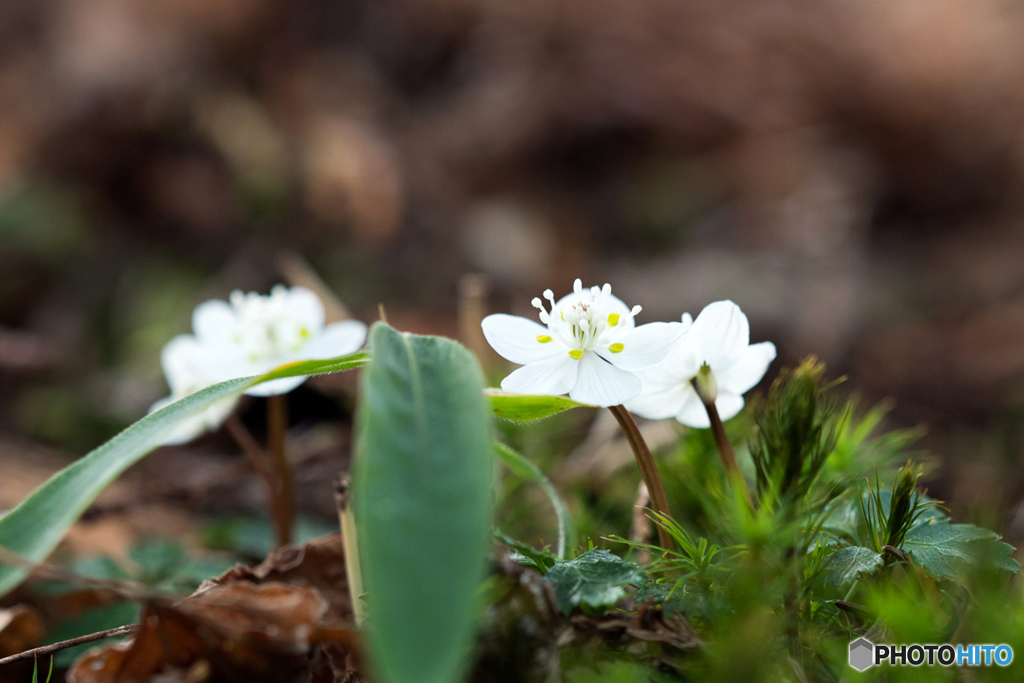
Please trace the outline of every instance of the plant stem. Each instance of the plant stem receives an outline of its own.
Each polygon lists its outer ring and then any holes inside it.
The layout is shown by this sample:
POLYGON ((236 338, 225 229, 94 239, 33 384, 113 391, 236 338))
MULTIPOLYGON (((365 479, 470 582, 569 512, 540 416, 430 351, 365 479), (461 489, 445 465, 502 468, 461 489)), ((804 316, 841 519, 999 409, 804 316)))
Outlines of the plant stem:
POLYGON ((254 469, 264 482, 268 503, 273 519, 278 520, 281 514, 277 478, 270 466, 267 455, 256 439, 237 416, 232 414, 225 423, 227 429, 229 433, 246 455, 254 469))
POLYGON ((740 490, 749 506, 753 506, 752 499, 745 479, 739 469, 732 446, 726 434, 725 429, 714 402, 705 402, 704 405, 709 417, 714 440, 727 474, 734 488, 740 490))
MULTIPOLYGON (((672 517, 665 491, 650 451, 633 417, 623 405, 609 407, 623 431, 632 449, 643 479, 650 495, 653 510, 667 517, 672 517)), ((666 549, 673 549, 674 545, 671 536, 662 525, 657 524, 660 545, 666 549)))
POLYGON ((365 611, 362 598, 363 592, 357 533, 352 506, 351 489, 351 477, 346 474, 341 476, 336 483, 335 496, 339 518, 343 544, 347 583, 354 619, 357 627, 361 627, 365 619, 365 611))
POLYGON ((272 395, 267 398, 267 426, 268 444, 276 471, 276 490, 278 503, 275 510, 275 522, 277 542, 279 546, 286 545, 291 542, 291 535, 295 517, 295 501, 294 486, 291 469, 287 458, 285 446, 288 418, 287 399, 286 395, 272 395))

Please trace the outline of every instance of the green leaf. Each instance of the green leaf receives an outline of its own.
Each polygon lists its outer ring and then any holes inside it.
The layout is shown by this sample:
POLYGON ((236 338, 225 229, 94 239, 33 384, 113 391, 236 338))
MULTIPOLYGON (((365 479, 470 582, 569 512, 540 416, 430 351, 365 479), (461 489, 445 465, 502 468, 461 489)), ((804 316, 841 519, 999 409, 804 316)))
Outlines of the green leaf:
POLYGON ((556 547, 556 554, 559 559, 563 559, 569 533, 568 520, 568 513, 561 498, 551 482, 536 465, 514 450, 502 443, 494 443, 495 451, 504 464, 515 474, 523 479, 537 483, 548 497, 555 512, 557 520, 558 532, 556 547))
POLYGON ((1000 540, 1000 536, 993 531, 967 524, 950 524, 946 519, 916 526, 908 532, 902 549, 910 555, 914 561, 936 578, 950 577, 963 580, 971 568, 996 568, 1016 573, 1021 571, 1021 565, 1012 558, 1013 547, 1000 540))
POLYGON ((484 391, 490 400, 494 415, 501 418, 519 422, 530 422, 544 419, 573 408, 580 407, 594 407, 587 404, 580 403, 563 396, 516 394, 488 388, 484 391))
MULTIPOLYGON (((180 422, 199 413, 217 401, 239 395, 251 387, 272 379, 328 373, 351 369, 365 364, 367 355, 364 351, 329 360, 290 363, 262 376, 234 379, 211 386, 173 403, 143 418, 101 446, 54 475, 0 519, 0 545, 32 562, 42 561, 52 552, 70 527, 101 492, 126 469, 160 446, 180 422)), ((0 565, 0 596, 13 588, 26 576, 23 568, 0 565)))
POLYGON ((826 567, 828 571, 825 577, 825 583, 837 586, 844 586, 850 584, 862 574, 869 574, 883 565, 883 559, 881 555, 866 547, 850 546, 841 549, 830 558, 826 567))
POLYGON ((380 322, 370 332, 373 360, 362 378, 362 396, 358 411, 353 497, 367 609, 367 642, 374 678, 382 683, 452 683, 461 677, 472 645, 479 608, 478 590, 485 574, 490 535, 493 467, 491 422, 483 392, 482 374, 472 353, 451 340, 400 333, 380 322))
POLYGON ((522 565, 535 568, 542 574, 546 574, 548 570, 560 561, 554 554, 545 549, 538 550, 529 545, 511 538, 503 534, 497 533, 496 537, 510 549, 510 558, 522 565))
POLYGON ((561 610, 567 614, 576 606, 583 604, 596 608, 609 607, 626 595, 622 586, 639 581, 644 575, 636 565, 625 561, 606 550, 590 550, 571 561, 557 564, 548 571, 545 578, 556 584, 556 594, 561 610))

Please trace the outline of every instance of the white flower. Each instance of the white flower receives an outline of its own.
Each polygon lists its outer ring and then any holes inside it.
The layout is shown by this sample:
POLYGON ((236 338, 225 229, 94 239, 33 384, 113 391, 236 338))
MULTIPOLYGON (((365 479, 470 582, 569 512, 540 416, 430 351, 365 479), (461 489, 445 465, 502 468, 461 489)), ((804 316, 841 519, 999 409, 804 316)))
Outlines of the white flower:
POLYGON ((683 315, 683 324, 689 327, 688 333, 664 361, 640 374, 643 385, 643 393, 627 404, 627 408, 640 416, 651 419, 675 418, 685 425, 697 428, 709 428, 710 421, 702 400, 691 382, 696 379, 705 395, 712 399, 723 421, 738 415, 744 404, 743 394, 760 382, 776 355, 775 345, 770 342, 749 344, 749 320, 735 303, 727 300, 708 304, 693 322, 688 314, 683 315))
POLYGON ((638 395, 642 385, 635 371, 652 366, 663 359, 685 330, 681 323, 652 323, 635 327, 634 317, 642 309, 638 306, 631 309, 611 293, 610 285, 585 289, 578 278, 574 284, 574 292, 556 302, 550 289, 543 294, 552 308, 547 312, 541 299, 535 298, 532 303, 539 310, 542 325, 526 318, 504 314, 489 315, 482 322, 483 333, 491 346, 504 358, 525 366, 513 372, 501 382, 502 389, 510 392, 552 395, 568 394, 575 401, 606 407, 621 404, 638 395))
MULTIPOLYGON (((218 381, 265 373, 285 364, 298 361, 328 359, 355 352, 365 343, 367 328, 362 322, 350 320, 325 325, 325 309, 319 297, 311 290, 301 287, 287 288, 278 284, 268 296, 236 290, 230 294, 230 303, 219 300, 206 301, 194 310, 192 324, 196 339, 205 352, 204 369, 218 381)), ((253 396, 266 396, 287 393, 303 383, 307 377, 295 377, 269 381, 249 389, 246 393, 253 396)))
MULTIPOLYGON (((152 413, 216 382, 203 372, 207 354, 192 335, 179 335, 165 345, 161 353, 161 365, 171 390, 171 395, 154 403, 148 411, 152 413)), ((237 397, 216 402, 202 412, 179 423, 164 443, 168 445, 186 443, 206 432, 217 429, 233 411, 237 403, 237 397)))

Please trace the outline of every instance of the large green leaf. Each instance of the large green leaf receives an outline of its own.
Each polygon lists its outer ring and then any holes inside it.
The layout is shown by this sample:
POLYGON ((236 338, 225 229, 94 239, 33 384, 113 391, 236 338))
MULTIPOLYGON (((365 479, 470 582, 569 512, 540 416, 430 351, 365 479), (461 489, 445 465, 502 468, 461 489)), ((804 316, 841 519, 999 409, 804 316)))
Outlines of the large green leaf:
POLYGON ((556 514, 558 530, 558 537, 556 547, 556 554, 559 559, 564 559, 565 551, 570 533, 568 519, 568 513, 560 496, 552 483, 535 464, 511 448, 501 443, 494 443, 495 451, 503 463, 515 474, 523 479, 537 483, 548 497, 556 514))
POLYGON ((519 422, 528 422, 540 420, 577 407, 594 407, 587 404, 580 403, 563 396, 555 396, 507 393, 498 389, 486 389, 485 392, 489 398, 494 415, 501 418, 519 422))
POLYGON ((913 527, 906 535, 903 550, 911 555, 913 560, 936 578, 950 577, 960 579, 964 578, 972 567, 977 569, 996 568, 1012 572, 1021 572, 1021 565, 1012 558, 1013 547, 1000 540, 1000 536, 993 531, 967 524, 951 524, 946 520, 939 520, 913 527))
POLYGON ((864 573, 871 573, 883 565, 883 559, 881 555, 866 547, 850 546, 839 550, 829 559, 826 569, 825 583, 838 586, 844 586, 851 583, 864 573))
POLYGON ((370 346, 374 358, 362 378, 362 393, 358 412, 353 496, 366 603, 368 652, 375 680, 381 683, 452 683, 462 676, 473 638, 490 539, 493 467, 491 421, 483 391, 482 374, 472 353, 451 340, 400 333, 379 322, 370 332, 370 346))
MULTIPOLYGON (((71 526, 99 494, 126 469, 160 446, 180 422, 202 411, 219 400, 239 395, 252 386, 277 378, 328 373, 350 369, 365 364, 367 355, 363 351, 331 360, 292 363, 262 376, 234 379, 211 386, 165 407, 140 420, 101 446, 54 475, 0 519, 0 545, 30 561, 42 561, 50 554, 71 526)), ((0 594, 4 594, 18 584, 26 576, 23 569, 0 564, 0 594)))

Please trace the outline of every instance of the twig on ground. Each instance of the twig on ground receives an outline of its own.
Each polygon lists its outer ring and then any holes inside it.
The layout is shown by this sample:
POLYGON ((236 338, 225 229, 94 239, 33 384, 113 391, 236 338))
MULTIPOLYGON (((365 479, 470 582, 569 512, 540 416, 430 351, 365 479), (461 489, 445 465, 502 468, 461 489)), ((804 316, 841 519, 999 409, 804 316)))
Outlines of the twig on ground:
POLYGON ((96 641, 118 636, 132 634, 138 630, 140 624, 130 624, 70 639, 28 650, 15 655, 0 659, 0 666, 40 656, 44 656, 61 650, 96 641))

